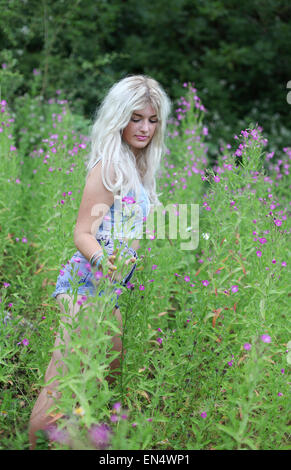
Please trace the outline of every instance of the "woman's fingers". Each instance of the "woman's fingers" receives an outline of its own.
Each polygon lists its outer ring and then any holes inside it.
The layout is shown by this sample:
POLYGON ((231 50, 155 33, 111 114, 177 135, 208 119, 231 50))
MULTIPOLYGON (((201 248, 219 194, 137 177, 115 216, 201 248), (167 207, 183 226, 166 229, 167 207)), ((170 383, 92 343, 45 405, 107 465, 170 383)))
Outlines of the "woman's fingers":
MULTIPOLYGON (((108 258, 107 264, 110 270, 112 271, 116 271, 117 269, 117 268, 114 264, 114 263, 116 260, 116 255, 113 253, 116 253, 118 252, 118 248, 113 252, 112 256, 111 254, 108 258)), ((132 257, 126 260, 125 263, 127 265, 130 263, 135 263, 136 261, 136 259, 133 255, 132 257)))
POLYGON ((136 259, 135 257, 131 257, 130 259, 126 260, 125 264, 126 263, 127 266, 130 262, 133 263, 137 260, 136 259))
POLYGON ((117 268, 114 264, 109 261, 108 262, 109 269, 113 270, 117 270, 117 268))

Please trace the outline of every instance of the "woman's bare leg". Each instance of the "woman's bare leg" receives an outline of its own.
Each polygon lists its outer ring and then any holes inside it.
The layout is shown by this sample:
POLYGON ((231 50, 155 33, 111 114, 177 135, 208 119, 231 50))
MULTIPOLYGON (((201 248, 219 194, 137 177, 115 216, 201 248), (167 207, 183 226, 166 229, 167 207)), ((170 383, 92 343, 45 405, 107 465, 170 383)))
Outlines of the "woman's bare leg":
MULTIPOLYGON (((44 429, 55 420, 53 419, 46 414, 47 410, 54 405, 54 398, 59 398, 61 393, 57 391, 59 383, 56 379, 50 385, 46 385, 41 391, 36 401, 30 417, 29 428, 29 433, 30 449, 33 450, 36 444, 36 439, 35 432, 38 430, 44 429)), ((67 371, 62 360, 62 354, 60 350, 55 351, 53 351, 51 359, 45 374, 45 382, 48 382, 52 378, 58 374, 57 368, 62 368, 63 375, 67 371)), ((74 305, 71 297, 67 294, 58 294, 56 298, 61 310, 62 314, 65 315, 66 311, 62 302, 62 299, 67 299, 69 302, 69 312, 71 316, 76 316, 81 306, 77 303, 74 305)), ((60 333, 58 333, 55 340, 54 347, 59 346, 62 342, 60 337, 60 333)), ((64 340, 67 347, 69 343, 69 336, 67 330, 64 330, 64 340)), ((68 318, 62 316, 62 321, 68 322, 68 318)), ((78 295, 78 300, 81 299, 82 295, 78 295)), ((55 421, 60 416, 56 415, 55 421)))
MULTIPOLYGON (((54 398, 59 399, 61 394, 57 390, 59 384, 58 380, 54 380, 50 385, 46 385, 41 391, 37 399, 31 414, 29 424, 29 435, 30 449, 33 450, 36 445, 36 439, 35 432, 46 428, 63 415, 57 413, 54 417, 47 415, 46 411, 54 405, 54 398)), ((68 353, 70 338, 67 330, 63 328, 63 337, 66 347, 66 353, 62 356, 61 350, 57 350, 52 353, 52 357, 45 374, 45 382, 47 382, 59 373, 56 369, 61 367, 63 376, 66 372, 66 367, 62 360, 68 353)), ((77 315, 81 306, 77 303, 73 306, 73 298, 67 294, 58 294, 56 299, 64 316, 67 313, 61 299, 68 300, 69 309, 70 317, 77 315)), ((121 352, 122 348, 121 335, 112 336, 113 350, 121 352)), ((114 308, 113 313, 117 318, 121 331, 122 329, 122 321, 119 309, 114 308)), ((116 358, 110 365, 110 370, 112 371, 120 366, 120 359, 116 358)), ((54 347, 58 347, 62 342, 59 332, 55 340, 54 347)), ((111 384, 116 378, 112 374, 105 379, 111 384)), ((71 322, 68 317, 62 317, 62 321, 65 323, 71 322)), ((81 299, 82 295, 78 295, 77 301, 81 299)), ((118 372, 114 375, 120 374, 118 372)))

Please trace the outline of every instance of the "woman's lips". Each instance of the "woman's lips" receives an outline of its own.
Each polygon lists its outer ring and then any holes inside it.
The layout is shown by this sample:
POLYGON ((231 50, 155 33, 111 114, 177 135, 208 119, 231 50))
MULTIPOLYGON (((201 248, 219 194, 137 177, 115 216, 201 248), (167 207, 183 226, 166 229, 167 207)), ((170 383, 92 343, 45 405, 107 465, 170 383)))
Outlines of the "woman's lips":
POLYGON ((143 141, 147 139, 149 137, 145 136, 136 136, 137 139, 141 141, 143 141))

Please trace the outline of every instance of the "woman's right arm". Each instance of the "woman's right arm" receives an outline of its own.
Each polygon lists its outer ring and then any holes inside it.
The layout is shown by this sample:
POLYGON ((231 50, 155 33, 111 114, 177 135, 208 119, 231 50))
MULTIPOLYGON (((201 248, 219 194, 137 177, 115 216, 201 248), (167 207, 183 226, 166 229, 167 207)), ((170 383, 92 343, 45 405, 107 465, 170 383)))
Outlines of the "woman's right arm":
MULTIPOLYGON (((114 193, 106 189, 102 181, 101 170, 102 161, 100 160, 91 171, 86 182, 80 206, 74 231, 74 242, 77 248, 83 255, 89 261, 93 253, 99 250, 102 251, 102 249, 95 237, 97 231, 102 222, 103 218, 114 202, 114 193)), ((111 174, 111 178, 114 177, 114 172, 112 169, 111 174)))

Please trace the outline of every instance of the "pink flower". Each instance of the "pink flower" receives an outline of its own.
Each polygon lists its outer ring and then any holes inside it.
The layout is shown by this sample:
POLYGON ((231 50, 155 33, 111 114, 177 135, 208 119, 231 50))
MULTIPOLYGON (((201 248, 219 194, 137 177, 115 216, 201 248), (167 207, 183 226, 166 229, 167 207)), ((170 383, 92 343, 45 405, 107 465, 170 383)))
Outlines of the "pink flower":
POLYGON ((233 285, 231 288, 232 292, 234 293, 238 291, 238 286, 237 285, 233 285))
POLYGON ((133 197, 128 196, 124 196, 126 197, 122 198, 122 202, 125 202, 129 204, 132 204, 136 202, 133 197))
POLYGON ((207 413, 206 412, 202 412, 200 416, 203 418, 206 418, 207 417, 207 413))
POLYGON ((163 339, 161 338, 157 338, 157 342, 160 344, 162 344, 163 339))
POLYGON ((250 350, 252 346, 251 345, 250 343, 245 343, 243 347, 244 349, 248 351, 249 350, 250 350))
POLYGON ((262 253, 259 249, 256 253, 258 257, 261 257, 262 255, 262 253))
POLYGON ((129 289, 133 289, 134 288, 134 284, 132 284, 129 280, 126 285, 127 288, 129 289))
POLYGON ((139 288, 139 290, 144 290, 145 289, 144 285, 140 285, 139 288))
POLYGON ((203 286, 207 286, 209 283, 209 281, 208 280, 204 280, 202 281, 201 281, 203 286))
POLYGON ((54 441, 62 443, 64 443, 68 442, 68 439, 69 437, 67 432, 63 430, 59 430, 55 424, 48 426, 48 428, 46 430, 47 433, 50 440, 50 441, 54 441))
POLYGON ((121 403, 119 402, 115 403, 113 406, 113 410, 114 410, 118 413, 120 412, 121 408, 121 403))
POLYGON ((90 428, 89 433, 89 435, 93 444, 99 449, 104 449, 109 446, 108 445, 111 437, 111 433, 112 433, 111 429, 108 425, 104 424, 100 424, 102 425, 94 425, 90 428))
POLYGON ((152 265, 152 270, 155 270, 157 267, 157 265, 152 265))
POLYGON ((260 339, 265 343, 271 343, 271 337, 269 335, 265 334, 261 335, 260 339))
POLYGON ((114 414, 113 416, 112 414, 110 418, 111 422, 115 422, 119 421, 119 417, 118 416, 114 414))
POLYGON ((96 280, 98 280, 103 277, 103 275, 102 271, 96 271, 94 274, 96 280))
POLYGON ((264 238, 260 238, 259 241, 262 245, 263 244, 267 242, 268 241, 264 238))
POLYGON ((189 276, 185 276, 184 279, 187 283, 188 282, 190 281, 190 277, 189 276))
POLYGON ((23 345, 28 346, 29 342, 25 337, 22 341, 22 343, 23 345))

